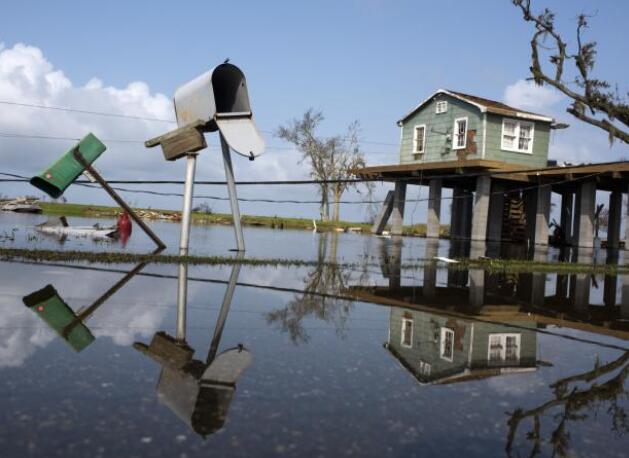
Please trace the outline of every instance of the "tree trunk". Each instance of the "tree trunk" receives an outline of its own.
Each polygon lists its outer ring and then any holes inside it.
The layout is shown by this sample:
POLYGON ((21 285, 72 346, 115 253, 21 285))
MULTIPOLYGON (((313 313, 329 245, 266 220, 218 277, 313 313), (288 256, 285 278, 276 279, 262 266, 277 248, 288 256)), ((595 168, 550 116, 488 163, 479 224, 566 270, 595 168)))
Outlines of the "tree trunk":
POLYGON ((329 219, 329 197, 327 187, 326 188, 322 187, 321 190, 321 203, 320 208, 321 220, 324 221, 328 221, 329 219))
POLYGON ((338 222, 340 218, 340 202, 342 194, 342 192, 339 184, 336 184, 334 188, 334 204, 333 217, 333 221, 338 222))

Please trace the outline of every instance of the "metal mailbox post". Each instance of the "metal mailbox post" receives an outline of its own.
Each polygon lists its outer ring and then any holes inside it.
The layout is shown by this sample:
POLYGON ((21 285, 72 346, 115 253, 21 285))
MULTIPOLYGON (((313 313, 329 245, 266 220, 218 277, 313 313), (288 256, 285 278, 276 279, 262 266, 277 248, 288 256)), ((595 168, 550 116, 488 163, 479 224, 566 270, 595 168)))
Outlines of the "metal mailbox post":
POLYGON ((245 75, 238 67, 229 63, 223 63, 180 87, 175 91, 174 100, 178 129, 146 142, 147 147, 161 145, 165 158, 171 161, 186 156, 187 160, 180 244, 180 255, 188 255, 190 222, 197 151, 207 147, 203 133, 219 131, 225 172, 233 219, 238 251, 244 251, 245 247, 233 170, 230 153, 230 149, 238 154, 253 160, 264 151, 265 145, 254 122, 250 105, 245 75))

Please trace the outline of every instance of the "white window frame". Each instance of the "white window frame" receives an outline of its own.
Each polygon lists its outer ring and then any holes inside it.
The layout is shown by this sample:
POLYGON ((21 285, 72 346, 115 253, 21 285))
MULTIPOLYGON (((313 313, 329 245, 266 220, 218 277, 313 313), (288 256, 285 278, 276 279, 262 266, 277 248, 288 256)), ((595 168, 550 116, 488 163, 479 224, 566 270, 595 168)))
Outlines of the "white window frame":
POLYGON ((435 113, 438 114, 442 114, 447 112, 448 106, 448 102, 445 100, 441 100, 443 101, 438 101, 436 102, 436 106, 435 113))
POLYGON ((420 360, 419 365, 419 370, 420 374, 426 376, 430 376, 431 374, 431 364, 424 361, 420 360))
POLYGON ((488 341, 487 360, 490 365, 498 365, 515 364, 519 364, 520 360, 521 348, 521 333, 493 333, 488 335, 488 341), (508 337, 515 337, 517 346, 516 359, 507 361, 506 358, 506 341, 508 337), (491 347, 492 337, 496 337, 501 339, 502 350, 500 350, 501 354, 500 360, 491 360, 491 347))
POLYGON ((440 350, 440 358, 448 361, 452 363, 454 354, 454 344, 455 334, 453 329, 445 327, 441 327, 440 350), (446 339, 447 334, 452 334, 452 340, 451 355, 449 356, 444 354, 446 339))
POLYGON ((468 128, 469 126, 468 117, 462 117, 458 118, 455 118, 453 127, 452 136, 452 150, 464 149, 466 148, 467 134, 468 128), (457 141, 458 139, 458 125, 459 121, 465 121, 465 130, 463 134, 463 145, 459 146, 457 141))
POLYGON ((413 343, 414 327, 413 319, 406 318, 402 318, 401 329, 401 335, 400 340, 401 346, 405 347, 406 348, 411 348, 413 347, 413 343), (410 344, 405 343, 405 330, 407 326, 411 325, 410 342, 410 344))
POLYGON ((533 154, 533 149, 535 126, 534 122, 510 118, 503 118, 502 122, 501 137, 501 149, 506 151, 515 152, 526 154, 533 154), (522 125, 526 125, 530 126, 530 140, 528 146, 530 146, 526 150, 518 148, 520 136, 520 128, 522 125), (505 134, 505 122, 509 121, 515 124, 514 137, 514 147, 509 147, 505 144, 504 140, 505 134))
POLYGON ((423 155, 425 151, 426 139, 426 132, 427 134, 426 124, 421 124, 419 125, 415 125, 413 129, 413 154, 416 155, 423 155), (417 148, 418 144, 417 143, 417 130, 419 129, 423 129, 423 136, 422 140, 421 151, 418 151, 417 148))

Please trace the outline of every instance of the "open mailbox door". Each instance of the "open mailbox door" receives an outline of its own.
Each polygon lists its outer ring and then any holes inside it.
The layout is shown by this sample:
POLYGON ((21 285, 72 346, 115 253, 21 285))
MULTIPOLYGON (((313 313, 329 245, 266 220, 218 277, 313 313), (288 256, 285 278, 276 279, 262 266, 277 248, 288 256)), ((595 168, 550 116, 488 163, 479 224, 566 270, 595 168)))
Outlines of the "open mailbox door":
POLYGON ((264 151, 265 145, 254 122, 250 105, 245 75, 239 68, 232 64, 224 63, 198 77, 176 90, 174 100, 177 122, 180 128, 201 122, 205 131, 212 132, 219 130, 227 143, 233 151, 241 155, 252 159, 260 155, 264 151))

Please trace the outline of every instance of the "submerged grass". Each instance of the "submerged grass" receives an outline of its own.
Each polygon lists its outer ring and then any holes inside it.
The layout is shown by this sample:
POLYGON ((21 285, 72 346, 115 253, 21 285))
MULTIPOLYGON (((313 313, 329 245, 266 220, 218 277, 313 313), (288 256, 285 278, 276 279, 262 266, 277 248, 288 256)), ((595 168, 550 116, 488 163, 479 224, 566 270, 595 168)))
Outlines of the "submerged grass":
MULTIPOLYGON (((238 258, 227 256, 182 256, 167 254, 150 254, 111 252, 66 251, 12 248, 0 248, 0 260, 10 260, 17 259, 35 261, 85 262, 89 263, 112 264, 120 263, 125 264, 146 262, 164 264, 219 265, 242 264, 252 266, 281 267, 320 267, 333 266, 337 268, 356 269, 362 267, 362 263, 343 263, 327 262, 323 263, 313 260, 278 258, 238 258)), ((527 260, 507 259, 484 259, 457 259, 458 263, 447 264, 448 268, 454 270, 480 269, 493 273, 546 273, 569 274, 596 274, 615 275, 629 273, 629 265, 599 264, 584 264, 561 262, 556 263, 527 260)), ((401 269, 417 269, 438 263, 433 259, 423 259, 419 259, 399 265, 401 269)))

